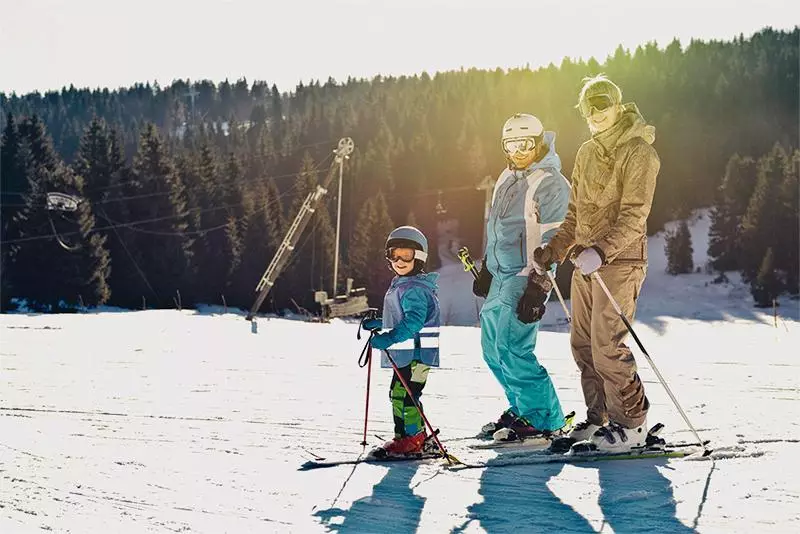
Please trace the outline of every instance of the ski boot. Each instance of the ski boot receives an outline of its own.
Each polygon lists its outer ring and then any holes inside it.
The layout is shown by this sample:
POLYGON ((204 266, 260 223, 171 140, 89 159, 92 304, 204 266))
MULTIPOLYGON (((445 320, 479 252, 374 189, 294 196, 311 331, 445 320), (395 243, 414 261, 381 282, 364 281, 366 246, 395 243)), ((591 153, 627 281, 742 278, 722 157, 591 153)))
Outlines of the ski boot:
POLYGON ((480 439, 492 439, 494 433, 504 428, 508 428, 514 421, 517 417, 510 408, 501 414, 497 421, 488 423, 482 426, 480 433, 476 437, 480 439))
MULTIPOLYGON (((598 425, 590 422, 589 420, 585 420, 572 427, 565 435, 554 439, 550 447, 550 452, 559 453, 567 452, 575 443, 589 440, 596 431, 600 429, 602 425, 598 425)), ((565 429, 569 426, 565 424, 565 429)), ((572 413, 574 418, 574 411, 572 413)))
POLYGON ((552 433, 547 431, 538 429, 531 424, 528 420, 523 417, 517 417, 509 426, 498 430, 492 436, 495 442, 501 442, 522 441, 541 438, 547 438, 552 433))
POLYGON ((545 444, 563 439, 567 439, 567 434, 572 427, 573 421, 576 413, 573 411, 564 416, 565 423, 563 427, 555 430, 543 430, 535 428, 526 418, 519 417, 507 428, 496 431, 493 437, 496 442, 523 441, 536 440, 545 444))
POLYGON ((415 435, 411 436, 396 437, 394 440, 388 442, 377 448, 372 452, 372 456, 379 458, 385 458, 390 456, 401 457, 408 457, 421 456, 423 452, 423 447, 426 437, 425 431, 422 431, 415 435))
POLYGON ((613 422, 604 426, 594 434, 590 440, 575 443, 570 449, 576 453, 623 453, 631 451, 660 451, 665 449, 666 441, 658 436, 664 426, 661 422, 652 427, 645 433, 646 423, 634 428, 627 428, 613 422))

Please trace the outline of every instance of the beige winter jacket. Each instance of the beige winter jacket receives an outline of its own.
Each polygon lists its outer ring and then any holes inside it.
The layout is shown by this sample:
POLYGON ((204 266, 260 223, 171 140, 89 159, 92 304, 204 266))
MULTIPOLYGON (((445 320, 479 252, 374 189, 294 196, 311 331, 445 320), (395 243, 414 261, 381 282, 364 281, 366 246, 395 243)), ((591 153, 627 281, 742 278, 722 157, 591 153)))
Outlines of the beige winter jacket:
POLYGON ((563 261, 574 245, 598 247, 604 254, 606 263, 617 261, 647 263, 646 220, 651 208, 660 161, 652 144, 655 138, 655 127, 646 124, 634 103, 624 105, 623 115, 615 125, 582 144, 578 151, 572 175, 572 188, 567 214, 564 222, 550 244, 559 261, 563 261))

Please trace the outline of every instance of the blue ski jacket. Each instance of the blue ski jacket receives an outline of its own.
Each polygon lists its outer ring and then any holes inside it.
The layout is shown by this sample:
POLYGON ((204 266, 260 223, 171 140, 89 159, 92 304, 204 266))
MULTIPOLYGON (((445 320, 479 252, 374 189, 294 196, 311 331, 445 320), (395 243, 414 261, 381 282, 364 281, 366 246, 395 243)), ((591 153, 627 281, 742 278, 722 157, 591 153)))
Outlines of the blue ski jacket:
POLYGON ((555 132, 545 131, 543 138, 549 149, 545 157, 523 170, 505 169, 500 175, 495 186, 487 226, 486 260, 489 271, 494 277, 527 276, 533 268, 533 254, 536 248, 550 240, 565 219, 570 195, 570 184, 561 173, 561 163, 555 148, 555 132))
POLYGON ((381 367, 392 367, 386 355, 387 350, 398 367, 405 367, 415 360, 436 368, 439 364, 439 346, 440 312, 437 281, 439 273, 422 273, 413 276, 395 277, 392 281, 384 299, 383 310, 382 327, 392 343, 386 351, 381 350, 381 367))

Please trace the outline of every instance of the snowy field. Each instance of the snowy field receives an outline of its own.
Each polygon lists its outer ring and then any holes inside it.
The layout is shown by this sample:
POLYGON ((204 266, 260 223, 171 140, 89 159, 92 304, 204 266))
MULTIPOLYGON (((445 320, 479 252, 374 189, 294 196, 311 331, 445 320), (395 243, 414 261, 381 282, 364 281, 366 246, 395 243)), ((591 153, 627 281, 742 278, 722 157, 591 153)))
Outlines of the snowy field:
MULTIPOLYGON (((0 533, 53 531, 79 533, 138 532, 429 532, 433 533, 508 532, 665 532, 800 532, 800 329, 798 301, 783 299, 777 315, 752 307, 749 293, 733 276, 731 284, 713 285, 709 274, 665 275, 662 236, 650 238, 651 263, 634 328, 703 438, 712 440, 713 460, 640 460, 572 465, 535 465, 449 471, 438 463, 346 466, 312 471, 297 470, 312 455, 357 457, 361 452, 366 374, 356 363, 363 342, 356 340, 356 324, 337 321, 327 325, 261 317, 256 335, 241 315, 169 311, 105 312, 74 315, 2 315, 0 325, 0 533)), ((468 436, 504 409, 502 394, 481 359, 478 328, 451 326, 442 329, 443 367, 432 371, 423 398, 428 416, 446 440, 468 436)), ((558 302, 549 303, 537 353, 553 377, 564 408, 584 415, 579 381, 558 302)), ((648 423, 664 422, 667 440, 688 441, 693 438, 648 365, 633 346, 652 406, 648 423)), ((368 429, 373 444, 392 430, 388 392, 389 372, 374 365, 368 429)), ((474 305, 468 275, 448 265, 442 268, 448 309, 474 305)), ((703 265, 708 219, 703 217, 693 225, 695 264, 703 265)), ((503 453, 465 450, 456 439, 445 443, 463 460, 503 458, 503 453)))

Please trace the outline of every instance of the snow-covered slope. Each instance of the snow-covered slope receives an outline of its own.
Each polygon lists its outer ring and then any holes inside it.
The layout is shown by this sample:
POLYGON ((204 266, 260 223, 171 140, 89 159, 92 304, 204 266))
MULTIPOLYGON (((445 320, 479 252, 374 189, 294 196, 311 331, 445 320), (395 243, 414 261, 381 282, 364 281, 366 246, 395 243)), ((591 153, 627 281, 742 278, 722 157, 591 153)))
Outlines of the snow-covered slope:
MULTIPOLYGON (((359 455, 363 429, 366 371, 356 365, 361 346, 352 323, 315 324, 283 319, 260 319, 257 335, 240 315, 168 311, 106 312, 75 315, 4 315, 0 323, 0 532, 399 532, 795 532, 800 530, 800 422, 798 301, 782 300, 777 323, 770 310, 753 309, 746 289, 735 283, 715 286, 704 273, 673 277, 664 273, 663 235, 650 238, 651 264, 634 328, 700 433, 717 449, 715 461, 643 460, 597 464, 501 467, 455 472, 443 470, 437 464, 343 467, 305 472, 297 469, 311 455, 359 455)), ((444 327, 442 366, 431 373, 423 398, 428 416, 444 438, 466 437, 505 408, 501 393, 482 361, 477 327, 444 327)), ((536 352, 551 373, 565 409, 582 412, 581 393, 558 303, 552 302, 536 352)), ((664 422, 669 439, 688 440, 692 437, 646 362, 634 348, 652 405, 649 423, 664 422)), ((389 437, 392 426, 387 392, 390 373, 373 366, 368 434, 389 437)), ((704 216, 692 224, 696 265, 703 265, 707 220, 704 216)), ((455 440, 450 446, 462 458, 491 458, 496 453, 461 450, 455 440)), ((469 278, 454 283, 469 291, 469 278)), ((465 277, 456 264, 450 274, 465 277)), ((443 271, 443 285, 453 283, 443 271)))

